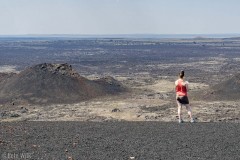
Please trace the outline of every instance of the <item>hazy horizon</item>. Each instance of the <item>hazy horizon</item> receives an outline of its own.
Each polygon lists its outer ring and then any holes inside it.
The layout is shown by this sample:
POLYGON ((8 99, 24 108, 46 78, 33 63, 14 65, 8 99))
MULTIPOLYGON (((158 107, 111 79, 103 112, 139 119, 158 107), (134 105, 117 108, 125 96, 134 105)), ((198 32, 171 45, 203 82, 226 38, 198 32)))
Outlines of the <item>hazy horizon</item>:
POLYGON ((137 38, 144 39, 186 39, 205 38, 236 38, 240 37, 240 34, 236 34, 238 33, 234 34, 35 34, 15 35, 0 35, 0 39, 6 40, 9 39, 9 40, 14 39, 37 39, 35 40, 42 39, 83 39, 88 38, 86 39, 99 38, 114 38, 133 39, 137 38))
POLYGON ((49 1, 45 0, 38 1, 34 0, 0 0, 0 24, 1 26, 0 35, 61 35, 65 34, 70 35, 127 35, 131 34, 172 35, 185 35, 192 34, 196 35, 233 34, 240 34, 240 23, 238 19, 240 16, 240 11, 238 8, 240 1, 236 0, 202 0, 200 1, 186 0, 114 0, 53 0, 49 1))

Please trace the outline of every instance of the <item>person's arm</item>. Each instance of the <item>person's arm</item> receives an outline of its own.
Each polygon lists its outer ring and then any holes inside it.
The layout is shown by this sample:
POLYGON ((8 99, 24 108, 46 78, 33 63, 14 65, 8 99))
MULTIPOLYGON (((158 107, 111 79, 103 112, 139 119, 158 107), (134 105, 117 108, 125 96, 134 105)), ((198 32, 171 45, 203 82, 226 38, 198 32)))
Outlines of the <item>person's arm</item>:
MULTIPOLYGON (((175 83, 174 92, 176 93, 176 87, 178 84, 178 80, 176 80, 175 83)), ((177 97, 177 93, 176 96, 176 100, 178 96, 177 97)))
POLYGON ((189 82, 187 81, 186 80, 185 84, 187 91, 189 91, 189 87, 188 86, 189 82))
POLYGON ((174 93, 176 90, 176 86, 178 85, 178 81, 175 81, 174 93))
POLYGON ((178 84, 178 80, 176 80, 175 83, 175 88, 178 84))

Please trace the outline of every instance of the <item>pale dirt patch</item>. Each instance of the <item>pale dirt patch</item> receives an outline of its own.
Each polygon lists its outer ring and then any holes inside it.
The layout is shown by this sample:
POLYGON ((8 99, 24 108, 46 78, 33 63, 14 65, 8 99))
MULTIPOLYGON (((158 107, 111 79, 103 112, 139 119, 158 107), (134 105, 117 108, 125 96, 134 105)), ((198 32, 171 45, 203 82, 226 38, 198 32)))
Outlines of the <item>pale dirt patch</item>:
POLYGON ((198 116, 198 121, 204 122, 217 121, 226 121, 230 120, 235 121, 239 121, 240 114, 240 110, 239 105, 240 105, 240 101, 217 101, 209 102, 197 101, 193 101, 191 104, 193 111, 197 118, 198 116))
MULTIPOLYGON (((90 119, 97 119, 97 117, 102 117, 106 119, 113 119, 131 121, 143 121, 148 119, 144 118, 149 114, 154 114, 156 117, 155 113, 149 113, 142 111, 141 106, 147 105, 151 104, 153 106, 157 106, 162 105, 166 103, 166 101, 159 99, 149 99, 145 98, 141 99, 134 99, 130 98, 115 100, 109 100, 108 98, 104 99, 99 99, 92 101, 88 101, 80 103, 74 104, 60 105, 38 106, 25 106, 28 110, 28 112, 20 115, 22 116, 18 119, 14 118, 7 119, 10 120, 18 120, 47 121, 86 121, 90 119), (113 112, 114 109, 118 109, 120 111, 113 112)), ((18 113, 20 111, 15 111, 18 113)))
POLYGON ((161 81, 157 81, 155 84, 147 86, 145 87, 156 92, 173 92, 175 88, 175 86, 174 82, 165 80, 159 80, 161 81))
POLYGON ((210 86, 204 83, 189 83, 189 90, 196 91, 202 89, 210 88, 208 87, 210 86))
MULTIPOLYGON (((65 105, 39 106, 27 106, 29 111, 16 118, 11 118, 1 119, 1 121, 24 121, 22 120, 36 121, 93 121, 91 120, 98 121, 112 120, 141 121, 163 121, 167 122, 172 121, 177 121, 177 106, 174 102, 160 100, 155 99, 153 100, 139 99, 135 101, 132 99, 126 99, 124 100, 119 100, 97 101, 78 103, 79 104, 65 105), (118 112, 112 112, 113 109, 118 109, 118 112)), ((196 117, 198 122, 211 122, 228 121, 239 122, 240 112, 240 101, 219 101, 213 102, 191 101, 193 116, 196 117)), ((183 106, 182 112, 183 118, 186 122, 190 121, 186 108, 183 106)), ((17 110, 16 113, 20 113, 17 110)))
POLYGON ((5 73, 18 73, 20 72, 16 70, 16 66, 8 65, 2 65, 4 66, 0 66, 0 72, 5 73))
POLYGON ((174 91, 174 82, 165 80, 160 80, 155 82, 153 83, 155 84, 149 85, 144 85, 136 87, 133 88, 144 89, 151 90, 155 92, 170 92, 174 91))
MULTIPOLYGON (((139 88, 151 90, 157 93, 159 92, 162 93, 175 92, 175 82, 166 80, 158 80, 160 81, 156 81, 153 85, 146 85, 138 87, 135 88, 139 88)), ((201 89, 207 88, 210 86, 204 83, 191 83, 190 81, 189 86, 189 90, 193 90, 193 91, 201 89)))

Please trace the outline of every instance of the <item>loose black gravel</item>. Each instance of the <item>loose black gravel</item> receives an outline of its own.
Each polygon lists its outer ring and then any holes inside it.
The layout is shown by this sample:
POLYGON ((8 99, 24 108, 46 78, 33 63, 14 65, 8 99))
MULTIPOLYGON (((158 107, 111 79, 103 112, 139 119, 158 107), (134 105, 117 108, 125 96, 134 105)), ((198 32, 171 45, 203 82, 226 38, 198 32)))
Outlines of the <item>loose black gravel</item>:
POLYGON ((227 159, 240 159, 240 123, 186 123, 180 124, 172 122, 171 123, 159 122, 12 122, 6 123, 0 123, 0 159, 30 159, 35 160, 39 159, 48 160, 65 160, 69 159, 80 160, 124 160, 133 159, 150 160, 154 159, 159 160, 172 159, 193 160, 214 159, 218 160, 227 159))

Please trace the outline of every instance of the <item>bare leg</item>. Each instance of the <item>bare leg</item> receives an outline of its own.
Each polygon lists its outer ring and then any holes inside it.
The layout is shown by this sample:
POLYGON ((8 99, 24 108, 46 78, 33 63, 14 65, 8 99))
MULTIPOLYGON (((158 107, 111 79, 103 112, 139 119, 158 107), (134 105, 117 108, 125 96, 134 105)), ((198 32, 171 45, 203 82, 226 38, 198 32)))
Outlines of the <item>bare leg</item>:
POLYGON ((188 112, 189 117, 190 115, 191 120, 193 120, 191 106, 188 104, 186 104, 186 108, 188 112))
POLYGON ((182 120, 181 112, 182 106, 182 104, 177 101, 178 109, 178 114, 179 120, 182 120))

